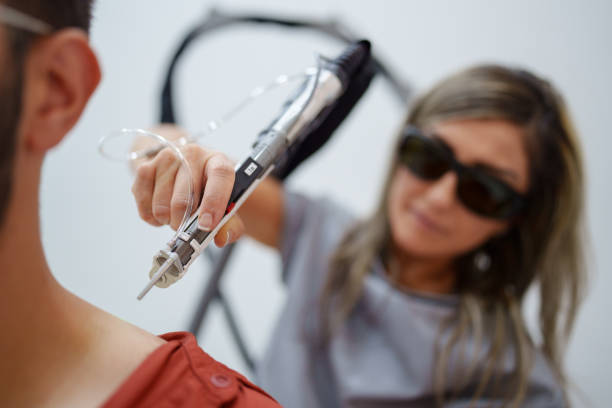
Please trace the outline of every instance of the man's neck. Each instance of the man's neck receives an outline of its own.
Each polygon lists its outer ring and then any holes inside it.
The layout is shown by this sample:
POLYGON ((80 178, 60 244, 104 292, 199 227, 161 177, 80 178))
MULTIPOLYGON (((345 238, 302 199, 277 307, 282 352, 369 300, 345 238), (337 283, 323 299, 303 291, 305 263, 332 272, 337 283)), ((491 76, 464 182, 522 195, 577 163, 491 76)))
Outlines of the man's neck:
POLYGON ((49 270, 44 254, 40 236, 37 195, 37 183, 26 183, 22 180, 17 180, 12 189, 11 199, 0 235, 0 267, 3 292, 0 298, 0 317, 5 335, 0 337, 0 357, 4 363, 0 375, 0 382, 4 396, 23 387, 35 384, 36 391, 45 392, 44 373, 62 369, 61 365, 65 366, 74 363, 61 354, 69 347, 75 347, 75 357, 78 353, 79 344, 84 345, 86 341, 75 336, 65 335, 72 332, 65 329, 72 326, 70 309, 74 306, 74 300, 55 280, 49 270), (60 356, 64 361, 57 361, 60 356))
POLYGON ((0 273, 2 288, 0 299, 0 318, 4 335, 0 337, 0 401, 2 406, 76 406, 101 404, 142 361, 153 350, 160 345, 163 341, 100 310, 75 296, 59 285, 52 275, 45 258, 40 235, 38 209, 38 183, 36 163, 17 163, 21 177, 14 183, 10 202, 0 234, 0 273))
MULTIPOLYGON (((49 298, 53 298, 60 288, 50 273, 45 258, 40 237, 37 195, 38 183, 26 183, 19 179, 13 185, 11 196, 4 223, 0 231, 0 267, 3 292, 0 298, 0 318, 3 324, 3 328, 13 335, 0 337, 0 342, 13 341, 13 338, 19 338, 35 326, 42 315, 52 312, 49 307, 40 307, 49 298)), ((0 352, 7 349, 0 347, 0 352)))

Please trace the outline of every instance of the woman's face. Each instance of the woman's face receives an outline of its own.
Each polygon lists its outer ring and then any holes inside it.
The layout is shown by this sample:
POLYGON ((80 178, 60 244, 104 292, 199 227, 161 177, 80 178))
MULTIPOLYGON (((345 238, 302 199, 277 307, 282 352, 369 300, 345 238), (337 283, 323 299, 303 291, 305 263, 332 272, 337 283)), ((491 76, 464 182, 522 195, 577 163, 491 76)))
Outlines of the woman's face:
MULTIPOLYGON (((388 197, 388 209, 392 238, 396 248, 413 257, 438 259, 453 258, 478 247, 494 236, 504 232, 509 225, 509 221, 502 221, 481 216, 466 208, 457 197, 457 174, 451 170, 435 181, 422 180, 404 166, 400 165, 393 176, 388 197)), ((521 128, 509 122, 502 120, 463 119, 440 122, 424 130, 429 134, 433 134, 452 149, 457 160, 467 166, 480 165, 520 193, 525 193, 529 185, 528 174, 528 160, 523 141, 523 132, 521 128)))

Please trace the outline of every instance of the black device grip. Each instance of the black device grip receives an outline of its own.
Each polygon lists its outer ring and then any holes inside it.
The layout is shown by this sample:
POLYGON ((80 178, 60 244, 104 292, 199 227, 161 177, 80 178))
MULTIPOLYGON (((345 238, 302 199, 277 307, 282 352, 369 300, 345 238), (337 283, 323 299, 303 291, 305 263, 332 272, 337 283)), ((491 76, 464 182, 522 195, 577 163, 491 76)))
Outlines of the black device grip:
POLYGON ((245 160, 235 174, 235 181, 225 213, 229 213, 244 193, 253 183, 257 179, 261 176, 264 170, 262 166, 250 157, 246 160, 245 160))
MULTIPOLYGON (((260 177, 264 171, 263 167, 249 156, 241 165, 235 173, 235 179, 234 184, 226 209, 225 214, 231 212, 237 202, 251 185, 260 177)), ((188 243, 179 236, 170 250, 177 253, 183 265, 187 263, 195 251, 188 243)), ((197 224, 197 218, 195 218, 190 225, 186 226, 186 231, 191 238, 201 244, 211 232, 198 229, 197 224)))

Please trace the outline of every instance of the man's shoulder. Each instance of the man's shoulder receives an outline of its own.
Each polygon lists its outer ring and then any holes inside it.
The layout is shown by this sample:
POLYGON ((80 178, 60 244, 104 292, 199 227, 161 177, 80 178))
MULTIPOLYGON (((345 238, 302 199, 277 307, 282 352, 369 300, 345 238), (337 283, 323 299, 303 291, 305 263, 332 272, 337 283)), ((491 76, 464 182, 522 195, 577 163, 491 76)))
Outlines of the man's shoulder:
POLYGON ((106 403, 104 407, 123 407, 154 406, 187 407, 245 406, 266 407, 278 406, 272 398, 242 375, 216 361, 199 347, 194 336, 186 332, 175 332, 159 336, 166 342, 149 355, 106 403))

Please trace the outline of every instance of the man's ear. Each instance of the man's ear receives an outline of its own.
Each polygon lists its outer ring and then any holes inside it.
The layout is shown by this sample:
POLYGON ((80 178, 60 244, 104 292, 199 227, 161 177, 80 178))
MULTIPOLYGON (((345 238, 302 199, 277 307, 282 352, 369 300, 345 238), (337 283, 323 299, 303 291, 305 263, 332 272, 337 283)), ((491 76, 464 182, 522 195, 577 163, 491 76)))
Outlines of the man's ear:
POLYGON ((43 152, 58 144, 77 122, 101 78, 101 73, 98 61, 88 42, 88 36, 80 29, 64 29, 35 43, 28 54, 25 67, 23 100, 20 129, 26 149, 36 152, 43 152))

